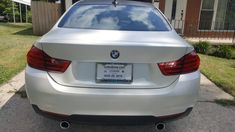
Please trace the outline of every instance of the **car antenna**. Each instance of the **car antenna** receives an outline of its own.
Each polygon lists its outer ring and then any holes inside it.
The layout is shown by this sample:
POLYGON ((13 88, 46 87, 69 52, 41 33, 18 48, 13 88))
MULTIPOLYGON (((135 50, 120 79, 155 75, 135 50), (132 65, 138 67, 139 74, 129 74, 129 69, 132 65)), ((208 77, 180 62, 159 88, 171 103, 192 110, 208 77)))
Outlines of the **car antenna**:
POLYGON ((119 1, 115 0, 111 3, 116 7, 118 3, 118 2, 119 1))

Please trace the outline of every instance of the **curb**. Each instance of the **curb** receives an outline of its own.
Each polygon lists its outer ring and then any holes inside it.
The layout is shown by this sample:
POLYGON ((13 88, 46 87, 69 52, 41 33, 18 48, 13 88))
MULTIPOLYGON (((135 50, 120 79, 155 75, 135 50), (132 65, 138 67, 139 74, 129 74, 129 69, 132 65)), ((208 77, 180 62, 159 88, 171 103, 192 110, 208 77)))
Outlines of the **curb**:
POLYGON ((211 100, 224 99, 229 100, 233 100, 234 98, 233 96, 227 93, 217 86, 205 76, 202 74, 201 73, 201 78, 200 87, 201 91, 200 96, 206 99, 211 100))
POLYGON ((1 109, 14 94, 15 96, 15 94, 18 90, 24 86, 25 82, 25 72, 24 70, 15 76, 5 84, 1 86, 0 87, 0 111, 1 109))

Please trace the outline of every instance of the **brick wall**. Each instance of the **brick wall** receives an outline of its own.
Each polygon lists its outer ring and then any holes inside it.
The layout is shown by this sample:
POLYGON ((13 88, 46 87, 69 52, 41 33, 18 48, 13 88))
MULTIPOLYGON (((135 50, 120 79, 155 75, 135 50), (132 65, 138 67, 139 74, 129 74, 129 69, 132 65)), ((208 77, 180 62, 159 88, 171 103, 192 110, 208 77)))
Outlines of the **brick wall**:
POLYGON ((165 0, 160 0, 159 3, 159 8, 164 14, 165 8, 165 0))
POLYGON ((187 5, 186 12, 185 23, 184 32, 184 36, 189 37, 203 37, 220 38, 229 38, 233 37, 234 33, 233 32, 223 31, 200 31, 198 30, 200 18, 200 14, 201 4, 202 0, 188 0, 187 5))
POLYGON ((188 0, 186 10, 185 23, 184 34, 185 36, 189 36, 193 33, 196 33, 198 30, 198 25, 199 21, 200 13, 201 0, 188 0))

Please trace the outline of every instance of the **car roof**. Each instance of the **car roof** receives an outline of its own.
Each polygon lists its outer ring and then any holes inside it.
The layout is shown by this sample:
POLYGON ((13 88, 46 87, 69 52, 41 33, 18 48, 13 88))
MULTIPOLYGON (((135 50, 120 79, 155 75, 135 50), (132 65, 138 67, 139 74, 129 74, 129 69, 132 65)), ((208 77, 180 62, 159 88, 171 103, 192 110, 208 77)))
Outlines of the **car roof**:
MULTIPOLYGON (((144 2, 140 0, 115 0, 119 3, 116 5, 129 5, 140 6, 153 7, 153 4, 150 2, 144 2)), ((114 0, 82 0, 78 2, 74 5, 88 4, 93 5, 93 4, 96 5, 105 5, 109 4, 111 5, 114 0)))

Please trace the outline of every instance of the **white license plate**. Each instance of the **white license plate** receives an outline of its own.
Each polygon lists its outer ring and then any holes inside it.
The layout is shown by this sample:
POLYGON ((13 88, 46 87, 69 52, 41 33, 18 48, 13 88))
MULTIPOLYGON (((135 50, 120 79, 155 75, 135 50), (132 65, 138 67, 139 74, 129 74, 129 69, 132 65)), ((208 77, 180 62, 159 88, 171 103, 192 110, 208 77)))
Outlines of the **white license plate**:
POLYGON ((113 63, 97 63, 97 68, 96 72, 97 72, 96 76, 96 80, 99 82, 131 82, 132 80, 132 64, 113 63))

